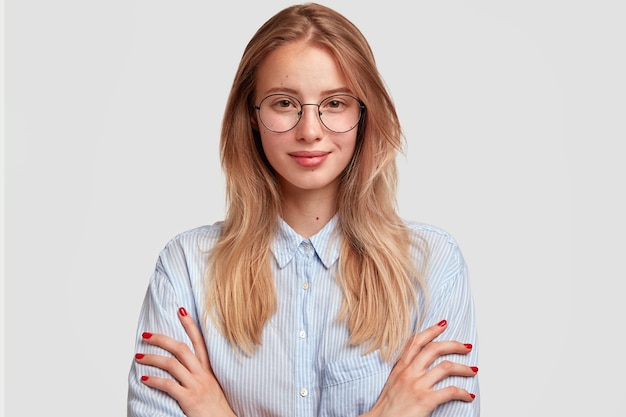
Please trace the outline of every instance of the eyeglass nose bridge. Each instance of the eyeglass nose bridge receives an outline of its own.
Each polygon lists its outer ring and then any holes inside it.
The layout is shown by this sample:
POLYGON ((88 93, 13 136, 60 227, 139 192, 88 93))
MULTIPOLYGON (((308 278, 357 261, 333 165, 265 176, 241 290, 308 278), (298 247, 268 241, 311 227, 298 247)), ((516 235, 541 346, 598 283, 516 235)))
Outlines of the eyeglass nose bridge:
POLYGON ((321 119, 322 113, 320 109, 321 109, 321 102, 320 104, 310 103, 306 103, 302 104, 301 102, 300 106, 300 110, 298 113, 298 123, 302 117, 304 111, 304 107, 307 106, 316 106, 317 108, 317 113, 320 121, 323 125, 323 121, 321 119))

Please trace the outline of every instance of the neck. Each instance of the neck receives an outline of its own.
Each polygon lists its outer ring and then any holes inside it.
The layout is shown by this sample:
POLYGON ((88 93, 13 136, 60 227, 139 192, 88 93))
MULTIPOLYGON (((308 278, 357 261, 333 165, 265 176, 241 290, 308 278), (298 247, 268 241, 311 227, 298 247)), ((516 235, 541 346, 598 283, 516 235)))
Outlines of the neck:
POLYGON ((292 229, 305 238, 309 238, 321 230, 326 224, 336 213, 336 189, 333 193, 325 192, 320 192, 305 190, 301 190, 298 192, 287 192, 283 194, 282 218, 292 229))

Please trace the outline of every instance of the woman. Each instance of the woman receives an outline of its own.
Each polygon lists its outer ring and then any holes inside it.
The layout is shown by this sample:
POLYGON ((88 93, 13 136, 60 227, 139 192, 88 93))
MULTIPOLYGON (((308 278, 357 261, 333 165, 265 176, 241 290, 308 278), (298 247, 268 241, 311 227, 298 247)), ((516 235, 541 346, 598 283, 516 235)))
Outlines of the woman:
POLYGON ((245 50, 230 93, 222 125, 221 158, 227 184, 227 211, 225 221, 183 233, 171 240, 160 255, 140 314, 136 355, 129 377, 128 415, 249 416, 478 416, 474 313, 465 264, 454 239, 435 227, 402 221, 395 210, 396 156, 402 148, 402 134, 396 111, 377 69, 367 41, 353 24, 333 10, 313 3, 286 8, 267 21, 254 35, 245 50))

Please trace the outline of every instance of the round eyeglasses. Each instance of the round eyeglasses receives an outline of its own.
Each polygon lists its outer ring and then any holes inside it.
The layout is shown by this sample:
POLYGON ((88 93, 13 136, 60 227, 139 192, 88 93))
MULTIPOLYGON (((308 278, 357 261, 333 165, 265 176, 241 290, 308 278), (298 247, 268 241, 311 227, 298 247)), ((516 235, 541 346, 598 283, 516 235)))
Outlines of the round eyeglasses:
POLYGON ((347 94, 340 94, 327 97, 318 104, 303 104, 295 97, 284 94, 271 94, 262 99, 259 105, 253 105, 258 112, 261 123, 269 130, 276 133, 284 133, 294 128, 301 119, 304 106, 318 106, 318 115, 322 124, 329 130, 336 133, 345 133, 355 128, 358 124, 366 107, 359 99, 347 94))

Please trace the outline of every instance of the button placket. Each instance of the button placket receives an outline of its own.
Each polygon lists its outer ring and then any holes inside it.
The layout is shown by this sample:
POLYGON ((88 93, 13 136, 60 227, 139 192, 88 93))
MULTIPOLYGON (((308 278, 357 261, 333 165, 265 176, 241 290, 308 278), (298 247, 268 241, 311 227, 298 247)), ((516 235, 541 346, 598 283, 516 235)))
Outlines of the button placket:
POLYGON ((298 250, 296 258, 298 263, 298 274, 297 279, 299 283, 300 290, 297 298, 299 299, 297 341, 296 343, 298 367, 300 370, 296 379, 298 394, 302 401, 298 407, 302 407, 299 412, 306 414, 307 410, 312 406, 309 399, 311 393, 308 388, 314 382, 315 378, 312 374, 312 355, 311 346, 308 339, 310 338, 308 326, 310 310, 310 283, 313 265, 316 261, 315 256, 315 250, 309 241, 302 241, 298 250))

